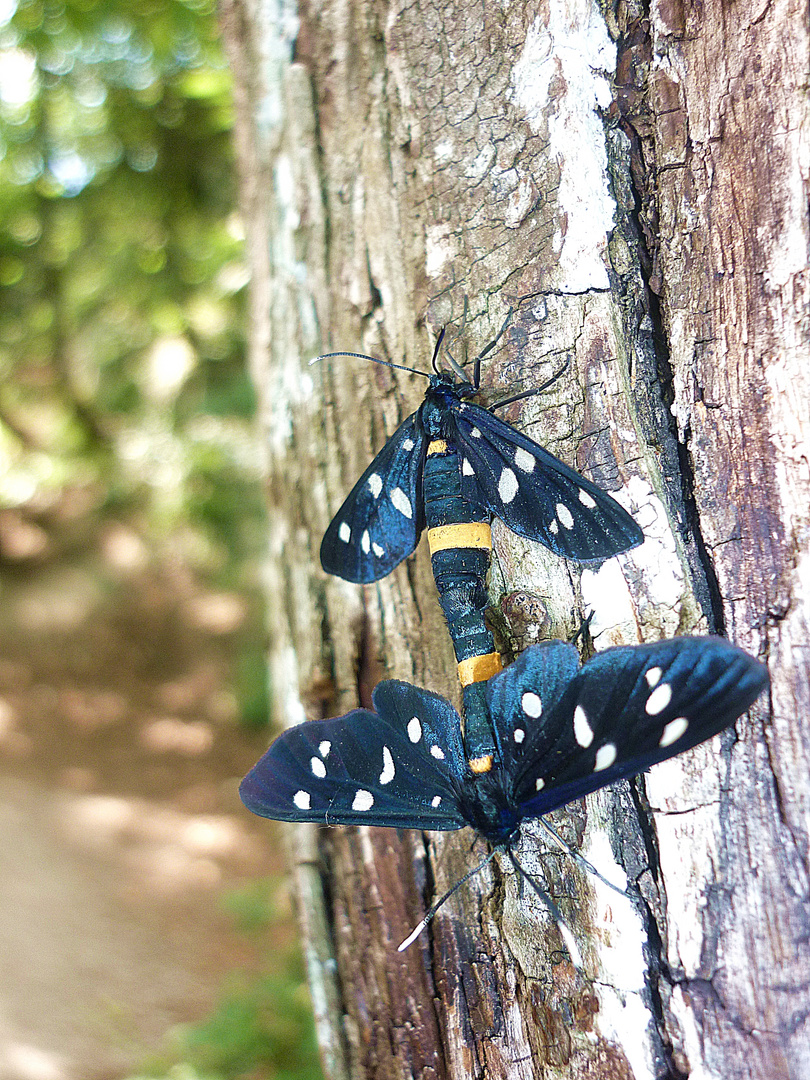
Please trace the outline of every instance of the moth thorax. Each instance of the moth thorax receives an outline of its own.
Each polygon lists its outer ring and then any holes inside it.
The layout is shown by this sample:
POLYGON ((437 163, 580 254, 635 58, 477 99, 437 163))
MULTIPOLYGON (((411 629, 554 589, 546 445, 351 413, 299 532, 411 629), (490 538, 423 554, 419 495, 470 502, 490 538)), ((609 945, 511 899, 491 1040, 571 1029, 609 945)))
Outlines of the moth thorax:
POLYGON ((477 775, 488 773, 492 768, 494 760, 493 755, 485 755, 477 758, 470 759, 468 763, 471 771, 477 775))
POLYGON ((491 772, 478 774, 464 786, 464 808, 473 827, 493 845, 503 844, 511 840, 519 830, 519 817, 503 786, 503 775, 497 766, 493 765, 491 772))
POLYGON ((434 439, 430 441, 427 450, 428 456, 444 455, 444 454, 448 453, 448 442, 444 439, 434 439))
POLYGON ((430 391, 420 410, 419 418, 430 442, 444 438, 445 434, 444 411, 443 405, 432 396, 430 391))

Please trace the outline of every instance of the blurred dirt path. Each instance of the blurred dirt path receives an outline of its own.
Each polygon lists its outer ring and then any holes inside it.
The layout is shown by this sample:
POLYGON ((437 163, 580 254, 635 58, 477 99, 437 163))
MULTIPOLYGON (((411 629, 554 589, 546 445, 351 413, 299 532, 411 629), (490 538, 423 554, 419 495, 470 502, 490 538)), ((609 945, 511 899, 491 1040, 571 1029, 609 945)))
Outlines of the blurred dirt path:
POLYGON ((207 593, 175 566, 149 567, 134 538, 121 531, 81 566, 42 567, 19 574, 4 584, 0 616, 0 1080, 116 1080, 134 1070, 174 1024, 203 1017, 215 1001, 222 977, 235 969, 258 969, 275 945, 282 946, 294 933, 288 921, 252 941, 237 933, 219 901, 225 893, 256 878, 284 872, 270 830, 243 810, 237 796, 237 780, 254 761, 267 741, 240 731, 231 683, 239 634, 244 633, 245 603, 237 594, 207 593))

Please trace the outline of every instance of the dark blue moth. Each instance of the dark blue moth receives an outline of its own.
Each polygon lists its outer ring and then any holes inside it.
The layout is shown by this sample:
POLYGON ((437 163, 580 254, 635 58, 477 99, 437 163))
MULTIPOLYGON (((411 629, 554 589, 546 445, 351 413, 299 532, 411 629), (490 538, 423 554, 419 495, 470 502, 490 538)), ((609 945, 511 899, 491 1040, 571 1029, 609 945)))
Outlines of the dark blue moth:
POLYGON ((539 817, 616 780, 630 776, 706 740, 736 720, 768 685, 767 668, 742 650, 717 637, 683 637, 651 644, 606 649, 580 668, 577 649, 560 641, 531 646, 517 661, 486 683, 486 696, 496 747, 491 770, 476 776, 467 761, 458 713, 443 697, 397 680, 383 681, 373 691, 374 712, 359 708, 340 718, 303 723, 284 732, 242 782, 240 792, 245 805, 258 815, 289 821, 453 831, 469 825, 495 848, 507 852, 521 874, 512 849, 523 820, 539 817))
POLYGON ((474 381, 468 381, 459 365, 454 365, 457 374, 439 370, 436 362, 441 336, 434 354, 432 373, 423 405, 397 429, 351 491, 325 533, 320 551, 323 570, 352 582, 365 583, 381 579, 414 550, 426 523, 424 503, 424 470, 430 442, 442 441, 456 453, 453 462, 463 498, 502 520, 515 533, 541 543, 560 556, 579 561, 603 560, 642 543, 644 534, 629 514, 610 496, 487 409, 469 400, 479 392, 480 357, 476 359, 474 381))
POLYGON ((487 713, 484 684, 502 665, 483 615, 488 603, 486 580, 491 548, 490 520, 493 513, 518 534, 542 543, 558 554, 577 560, 603 559, 642 543, 642 530, 615 500, 481 405, 468 400, 479 392, 481 358, 493 347, 508 325, 509 316, 497 337, 475 361, 472 382, 450 357, 454 374, 439 370, 437 360, 444 332, 437 341, 432 364, 429 386, 422 406, 401 425, 357 483, 328 528, 321 545, 321 560, 324 570, 354 582, 371 582, 384 576, 413 551, 426 525, 432 565, 440 601, 454 645, 463 692, 467 752, 474 771, 484 772, 491 767, 495 747, 487 713))

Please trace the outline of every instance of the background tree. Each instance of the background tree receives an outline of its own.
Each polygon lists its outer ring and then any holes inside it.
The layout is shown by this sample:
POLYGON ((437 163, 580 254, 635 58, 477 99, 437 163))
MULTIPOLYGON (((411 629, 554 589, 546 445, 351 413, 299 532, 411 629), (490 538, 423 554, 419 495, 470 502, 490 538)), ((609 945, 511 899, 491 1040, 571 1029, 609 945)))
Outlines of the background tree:
POLYGON ((537 636, 567 636, 587 610, 597 647, 692 632, 719 631, 770 663, 773 695, 715 743, 553 816, 558 827, 607 873, 629 877, 628 900, 610 895, 527 829, 520 856, 549 883, 587 955, 584 978, 566 961, 554 926, 504 867, 495 866, 445 907, 421 942, 400 956, 394 949, 432 899, 478 858, 465 835, 421 836, 374 829, 299 831, 294 862, 326 1071, 330 1077, 469 1076, 807 1076, 808 756, 801 730, 808 712, 807 189, 806 16, 796 2, 686 5, 504 4, 316 5, 230 0, 223 13, 239 101, 237 135, 253 282, 251 351, 269 449, 271 655, 276 719, 284 724, 349 710, 385 672, 457 698, 452 657, 424 550, 377 585, 362 588, 324 579, 317 548, 330 516, 386 436, 419 403, 422 380, 346 359, 308 369, 308 357, 328 348, 356 349, 426 369, 437 330, 471 308, 463 333, 472 355, 493 337, 511 303, 525 297, 503 346, 486 366, 486 382, 513 391, 540 384, 569 357, 568 371, 545 393, 511 408, 511 419, 617 495, 646 530, 645 546, 598 569, 573 567, 496 526, 491 595, 505 644, 515 650, 537 636))
POLYGON ((221 51, 213 3, 167 0, 14 0, 0 6, 0 561, 3 597, 0 625, 0 809, 4 822, 2 877, 13 884, 0 911, 3 964, 1 1067, 3 1075, 115 1076, 144 1064, 138 1075, 232 1078, 253 1070, 301 1079, 319 1073, 298 951, 289 947, 284 885, 274 879, 273 834, 256 847, 251 868, 236 869, 228 840, 207 883, 183 875, 182 860, 130 856, 161 819, 174 846, 213 813, 239 838, 253 827, 236 797, 236 781, 259 751, 243 724, 264 725, 267 717, 265 641, 254 554, 264 533, 252 386, 244 365, 244 288, 247 278, 233 176, 231 79, 221 51), (99 817, 81 820, 81 805, 132 812, 133 831, 111 835, 99 817), (258 965, 222 908, 246 931, 261 925, 264 954, 258 965), (150 872, 160 863, 177 877, 170 891, 150 872), (234 965, 219 1007, 215 1011, 216 983, 234 965), (268 875, 235 893, 245 873, 268 875))

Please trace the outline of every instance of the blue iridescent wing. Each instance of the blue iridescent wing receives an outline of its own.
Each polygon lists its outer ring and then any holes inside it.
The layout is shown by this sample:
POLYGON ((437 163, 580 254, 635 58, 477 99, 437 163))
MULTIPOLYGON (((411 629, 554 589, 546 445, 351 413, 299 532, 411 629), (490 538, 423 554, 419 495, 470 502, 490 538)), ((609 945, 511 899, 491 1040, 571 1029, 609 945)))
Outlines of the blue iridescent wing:
POLYGON ((373 693, 374 712, 359 708, 340 718, 302 723, 282 733, 240 784, 240 795, 246 806, 255 814, 280 820, 327 824, 370 825, 433 830, 456 830, 467 824, 460 810, 456 795, 466 770, 458 713, 444 698, 394 679, 378 684, 373 693))
POLYGON ((768 686, 768 671, 762 663, 723 639, 710 637, 681 637, 646 645, 610 648, 596 655, 562 686, 571 663, 569 646, 560 643, 532 646, 514 664, 489 682, 488 700, 501 747, 503 769, 511 788, 510 796, 523 817, 539 816, 616 780, 636 774, 654 764, 701 743, 734 722, 768 686))
POLYGON ((414 413, 395 432, 355 485, 326 531, 320 549, 321 564, 326 572, 352 582, 365 583, 380 580, 413 551, 424 527, 422 484, 425 437, 414 413))
POLYGON ((549 725, 548 718, 555 716, 560 704, 580 669, 579 651, 573 645, 557 639, 530 646, 510 665, 489 680, 486 691, 487 701, 500 757, 510 774, 517 775, 515 770, 524 759, 530 745, 532 757, 542 761, 553 754, 556 734, 549 725))
POLYGON ((481 501, 516 534, 541 543, 559 555, 579 561, 604 559, 639 545, 644 539, 642 531, 630 515, 612 497, 549 453, 529 438, 482 407, 473 403, 461 403, 451 407, 452 438, 459 450, 463 496, 472 501, 481 501))

